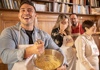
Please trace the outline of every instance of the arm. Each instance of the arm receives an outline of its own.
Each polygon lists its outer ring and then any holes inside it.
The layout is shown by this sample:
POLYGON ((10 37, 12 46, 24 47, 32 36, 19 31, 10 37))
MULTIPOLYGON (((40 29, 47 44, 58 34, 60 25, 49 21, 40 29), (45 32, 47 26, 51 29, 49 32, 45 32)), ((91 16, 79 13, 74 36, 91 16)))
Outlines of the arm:
POLYGON ((76 51, 77 51, 77 55, 78 59, 87 70, 89 70, 93 68, 89 61, 88 61, 86 56, 85 55, 85 48, 86 50, 85 46, 86 48, 86 43, 84 39, 83 40, 82 36, 80 36, 76 39, 75 43, 76 51))
POLYGON ((11 30, 12 29, 8 28, 4 30, 3 31, 0 36, 0 56, 3 62, 4 63, 8 64, 11 63, 15 63, 15 62, 23 60, 24 53, 24 49, 20 49, 19 51, 19 49, 15 49, 17 46, 14 40, 12 35, 13 35, 11 30))
POLYGON ((39 41, 36 41, 33 45, 28 47, 25 49, 24 58, 27 58, 34 54, 41 55, 44 51, 44 42, 41 40, 37 40, 39 41))
POLYGON ((52 29, 51 36, 52 38, 55 43, 60 47, 62 45, 63 39, 63 34, 61 34, 57 31, 59 30, 54 29, 53 31, 52 29))
POLYGON ((61 35, 57 29, 53 29, 51 33, 52 40, 53 38, 55 42, 55 39, 59 38, 60 36, 61 38, 61 35))

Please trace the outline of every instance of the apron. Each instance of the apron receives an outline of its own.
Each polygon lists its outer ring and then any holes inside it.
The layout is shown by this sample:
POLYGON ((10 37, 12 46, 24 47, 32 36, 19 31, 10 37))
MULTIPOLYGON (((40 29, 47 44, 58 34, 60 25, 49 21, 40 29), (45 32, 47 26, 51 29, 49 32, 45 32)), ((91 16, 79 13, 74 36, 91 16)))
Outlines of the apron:
POLYGON ((74 48, 72 47, 61 46, 61 48, 65 54, 65 57, 66 55, 68 65, 67 70, 76 70, 76 60, 77 60, 76 56, 76 52, 74 48))
MULTIPOLYGON (((34 58, 34 55, 31 56, 25 60, 18 62, 15 63, 12 69, 13 70, 39 70, 41 69, 36 68, 34 64, 32 59, 34 58)), ((25 48, 29 46, 32 46, 30 45, 19 45, 19 49, 25 48)))
POLYGON ((73 45, 69 43, 69 44, 66 45, 68 46, 65 45, 67 42, 67 39, 72 39, 68 36, 64 36, 63 41, 63 45, 60 47, 61 49, 64 53, 67 59, 67 61, 68 65, 67 70, 76 70, 76 63, 77 57, 76 56, 76 52, 75 48, 72 47, 73 45))
MULTIPOLYGON (((99 70, 99 58, 98 60, 99 51, 96 44, 95 43, 93 39, 92 42, 87 40, 86 38, 86 44, 90 46, 91 48, 92 54, 90 56, 86 57, 87 59, 94 68, 95 70, 99 70)), ((87 70, 86 67, 83 66, 79 60, 77 60, 76 66, 76 70, 87 70)))
MULTIPOLYGON (((35 55, 35 54, 31 56, 25 60, 14 63, 13 68, 12 66, 12 70, 41 70, 39 69, 36 67, 35 67, 33 60, 33 59, 35 55)), ((32 44, 29 44, 25 45, 18 45, 18 50, 19 49, 24 49, 30 46, 32 46, 32 44)), ((18 44, 19 44, 20 40, 20 33, 21 25, 19 28, 18 40, 18 44)), ((35 37, 36 37, 36 36, 35 35, 35 37)))

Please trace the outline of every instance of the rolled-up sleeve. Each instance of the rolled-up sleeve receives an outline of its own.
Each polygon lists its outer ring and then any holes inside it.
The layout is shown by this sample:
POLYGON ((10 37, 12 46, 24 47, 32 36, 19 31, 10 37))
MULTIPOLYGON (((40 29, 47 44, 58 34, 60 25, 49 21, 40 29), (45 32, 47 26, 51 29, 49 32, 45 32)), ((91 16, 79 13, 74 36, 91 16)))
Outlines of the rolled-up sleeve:
POLYGON ((14 62, 21 61, 23 59, 24 53, 24 48, 23 50, 21 49, 15 49, 16 47, 15 41, 14 40, 12 36, 13 36, 11 31, 8 27, 7 29, 3 30, 0 36, 0 58, 2 59, 3 63, 7 64, 12 63, 16 63, 14 62))

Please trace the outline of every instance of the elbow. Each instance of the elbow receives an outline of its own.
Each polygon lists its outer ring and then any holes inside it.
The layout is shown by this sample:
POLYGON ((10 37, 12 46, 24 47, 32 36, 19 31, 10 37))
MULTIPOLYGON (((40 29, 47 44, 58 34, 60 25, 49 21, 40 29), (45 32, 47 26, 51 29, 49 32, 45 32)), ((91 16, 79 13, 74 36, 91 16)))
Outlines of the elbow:
POLYGON ((1 58, 0 57, 1 62, 5 64, 7 64, 7 61, 5 59, 1 58))

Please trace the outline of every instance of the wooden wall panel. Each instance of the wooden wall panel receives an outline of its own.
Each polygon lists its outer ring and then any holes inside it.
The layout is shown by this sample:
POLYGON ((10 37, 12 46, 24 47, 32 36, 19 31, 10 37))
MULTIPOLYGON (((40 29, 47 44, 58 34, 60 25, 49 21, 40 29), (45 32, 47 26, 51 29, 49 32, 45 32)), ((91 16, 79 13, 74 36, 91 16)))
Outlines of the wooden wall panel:
MULTIPOLYGON (((39 28, 45 31, 50 34, 51 34, 51 31, 53 27, 56 22, 57 18, 59 14, 51 14, 41 13, 37 13, 38 25, 39 28)), ((13 12, 1 11, 0 14, 1 12, 0 21, 0 32, 6 27, 16 24, 19 20, 18 17, 18 12, 13 12)), ((94 16, 90 16, 86 15, 88 16, 84 15, 79 15, 78 17, 80 22, 84 22, 83 21, 88 19, 91 20, 96 20, 96 17, 94 16)))
POLYGON ((17 23, 19 20, 17 16, 18 14, 18 12, 13 12, 1 11, 0 14, 1 12, 0 21, 0 34, 1 32, 4 28, 5 28, 9 26, 11 26, 17 23))
POLYGON ((37 15, 38 21, 38 26, 41 30, 45 31, 50 34, 51 34, 51 31, 53 27, 56 22, 58 15, 53 14, 49 15, 51 14, 37 14, 38 16, 37 15))
POLYGON ((80 16, 82 15, 78 16, 79 21, 82 22, 85 20, 91 20, 95 21, 96 19, 96 17, 94 16, 80 16))

